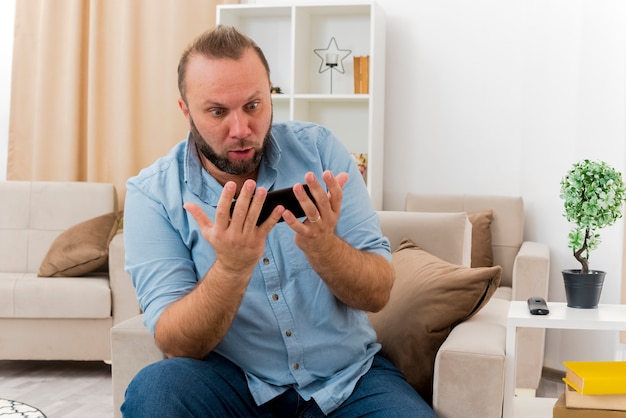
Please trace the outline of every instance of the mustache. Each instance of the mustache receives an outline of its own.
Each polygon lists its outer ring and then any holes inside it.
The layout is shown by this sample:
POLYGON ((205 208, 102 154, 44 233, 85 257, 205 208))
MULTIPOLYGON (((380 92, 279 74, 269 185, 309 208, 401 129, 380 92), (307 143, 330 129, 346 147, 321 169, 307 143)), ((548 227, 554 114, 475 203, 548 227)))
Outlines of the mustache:
POLYGON ((233 146, 229 147, 229 151, 234 151, 243 150, 251 148, 255 148, 256 144, 252 141, 249 141, 245 139, 241 139, 233 146))

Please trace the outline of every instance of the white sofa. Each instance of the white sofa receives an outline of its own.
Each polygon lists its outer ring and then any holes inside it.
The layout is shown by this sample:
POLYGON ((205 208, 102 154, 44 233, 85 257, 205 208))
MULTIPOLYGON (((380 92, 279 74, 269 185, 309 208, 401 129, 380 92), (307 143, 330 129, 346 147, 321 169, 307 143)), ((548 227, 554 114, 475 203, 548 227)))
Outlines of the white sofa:
MULTIPOLYGON (((494 261, 503 264, 503 283, 494 296, 476 315, 454 328, 438 351, 435 363, 433 397, 433 406, 439 418, 501 418, 504 386, 506 317, 511 296, 524 299, 532 295, 547 296, 549 253, 547 247, 542 244, 523 242, 523 204, 521 199, 504 197, 430 196, 408 195, 406 211, 379 211, 382 231, 390 239, 393 249, 406 237, 411 239, 426 251, 448 262, 468 266, 470 262, 472 228, 465 213, 485 209, 493 209, 494 217, 492 225, 494 261)), ((139 315, 115 326, 111 330, 114 409, 116 416, 120 416, 119 408, 123 400, 126 387, 135 374, 146 365, 164 358, 139 315)), ((542 370, 544 342, 542 335, 520 335, 518 353, 528 352, 531 359, 520 357, 517 368, 517 386, 536 389, 542 370)), ((123 268, 123 238, 118 234, 111 243, 111 275, 129 277, 123 268)))
MULTIPOLYGON (((2 181, 0 188, 0 360, 110 360, 110 330, 113 325, 139 313, 132 284, 124 277, 119 281, 110 280, 106 269, 79 277, 38 277, 40 266, 51 245, 59 235, 74 225, 101 215, 117 211, 117 196, 113 184, 80 182, 2 181)), ((78 246, 85 245, 77 241, 78 246)))

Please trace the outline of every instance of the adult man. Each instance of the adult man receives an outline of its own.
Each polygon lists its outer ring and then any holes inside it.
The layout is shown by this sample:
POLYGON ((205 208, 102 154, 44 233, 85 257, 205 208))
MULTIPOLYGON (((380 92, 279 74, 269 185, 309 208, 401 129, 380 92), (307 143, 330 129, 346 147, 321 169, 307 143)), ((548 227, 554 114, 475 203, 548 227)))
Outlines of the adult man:
POLYGON ((377 311, 386 304, 393 281, 388 242, 382 235, 361 177, 345 148, 327 129, 308 123, 272 124, 269 66, 257 44, 232 28, 222 26, 201 36, 183 53, 179 65, 180 106, 189 124, 188 139, 175 146, 169 154, 128 182, 125 213, 127 262, 145 318, 159 348, 170 358, 143 369, 129 386, 122 412, 128 417, 222 417, 360 415, 384 409, 386 416, 435 416, 391 364, 376 354, 380 347, 364 311, 377 311), (291 186, 307 218, 299 218, 279 204, 264 223, 256 225, 267 191, 291 186), (307 183, 314 200, 310 200, 299 180, 307 183), (231 215, 232 199, 238 198, 231 215))

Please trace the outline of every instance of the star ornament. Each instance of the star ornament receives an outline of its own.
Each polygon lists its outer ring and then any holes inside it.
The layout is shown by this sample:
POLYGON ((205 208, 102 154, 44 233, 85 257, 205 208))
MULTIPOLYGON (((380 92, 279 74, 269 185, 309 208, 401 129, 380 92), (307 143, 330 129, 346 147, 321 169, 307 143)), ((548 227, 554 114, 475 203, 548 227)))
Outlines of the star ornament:
POLYGON ((330 69, 334 69, 343 74, 344 72, 343 60, 351 54, 351 50, 343 49, 339 48, 334 37, 332 37, 326 49, 314 49, 314 53, 321 59, 321 65, 320 63, 319 73, 322 73, 330 69), (336 62, 330 62, 336 59, 336 62))

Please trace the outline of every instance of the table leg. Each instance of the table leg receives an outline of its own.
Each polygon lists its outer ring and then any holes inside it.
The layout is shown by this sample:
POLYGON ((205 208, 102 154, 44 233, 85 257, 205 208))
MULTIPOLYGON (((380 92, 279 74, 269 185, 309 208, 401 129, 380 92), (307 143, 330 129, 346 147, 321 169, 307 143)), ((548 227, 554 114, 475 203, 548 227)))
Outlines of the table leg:
POLYGON ((515 392, 515 372, 516 374, 515 365, 515 358, 516 344, 517 328, 514 326, 507 326, 506 337, 505 374, 505 380, 503 410, 503 418, 513 418, 513 407, 515 392))

